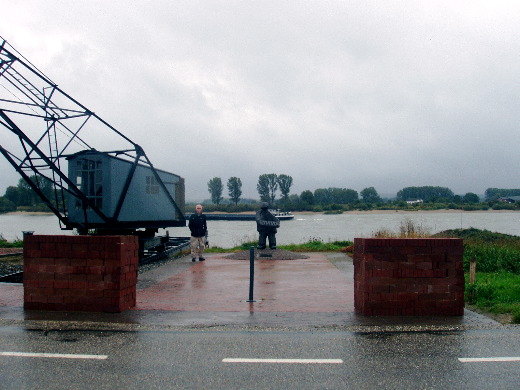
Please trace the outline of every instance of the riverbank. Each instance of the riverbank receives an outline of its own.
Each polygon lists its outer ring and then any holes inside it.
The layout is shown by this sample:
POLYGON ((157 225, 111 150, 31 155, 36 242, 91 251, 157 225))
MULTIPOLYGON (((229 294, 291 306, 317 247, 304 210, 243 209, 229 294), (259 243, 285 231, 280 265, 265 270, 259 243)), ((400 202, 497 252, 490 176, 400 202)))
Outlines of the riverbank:
MULTIPOLYGON (((476 210, 470 211, 458 209, 446 209, 424 210, 418 209, 414 210, 404 209, 402 210, 355 210, 345 211, 334 215, 350 215, 348 214, 357 215, 388 214, 406 214, 429 213, 445 213, 456 214, 465 213, 469 214, 488 213, 520 213, 520 210, 496 210, 492 209, 484 210, 476 210)), ((297 215, 333 215, 325 212, 305 211, 291 211, 292 214, 297 215)), ((249 215, 254 214, 253 212, 239 212, 237 213, 229 213, 238 215, 243 214, 249 215)), ((214 212, 204 212, 204 214, 221 214, 225 212, 212 211, 214 212)), ((191 212, 187 212, 188 216, 191 212)))
MULTIPOLYGON (((405 221, 410 220, 432 234, 449 229, 472 227, 507 234, 520 236, 520 213, 509 211, 489 211, 465 212, 449 210, 421 211, 407 211, 372 210, 370 211, 351 211, 340 214, 325 214, 321 212, 294 212, 295 218, 288 221, 283 221, 277 235, 277 242, 288 244, 300 244, 316 239, 326 242, 342 241, 347 240, 353 241, 354 237, 369 237, 383 229, 394 231, 400 227, 405 221)), ((68 235, 76 233, 70 230, 62 230, 57 217, 52 214, 28 214, 26 211, 0 215, 0 234, 8 241, 23 239, 23 231, 34 231, 34 234, 59 235, 68 235)), ((243 242, 249 242, 258 239, 255 221, 216 221, 208 221, 210 245, 225 248, 231 248, 243 242)), ((189 237, 189 229, 185 226, 160 229, 159 236, 167 233, 173 237, 189 237)))
MULTIPOLYGON (((398 210, 356 210, 344 211, 338 215, 363 215, 380 214, 384 215, 389 214, 402 214, 433 213, 468 214, 480 214, 503 213, 520 213, 520 210, 496 210, 492 209, 484 210, 474 210, 470 211, 458 209, 442 209, 428 210, 416 209, 412 210, 408 209, 402 209, 398 210)), ((54 215, 53 213, 49 212, 14 211, 14 212, 3 213, 2 215, 33 215, 37 216, 54 215)), ((232 213, 228 213, 221 211, 214 211, 210 212, 203 212, 207 215, 218 214, 254 215, 254 212, 250 211, 232 213)), ((303 211, 293 211, 292 214, 297 215, 327 215, 327 212, 303 211)), ((194 211, 189 210, 184 213, 187 215, 191 215, 194 211)))
POLYGON ((54 213, 50 212, 41 212, 23 211, 15 211, 11 212, 3 213, 3 215, 44 215, 54 215, 54 213))
MULTIPOLYGON (((362 214, 360 215, 367 214, 406 214, 429 213, 449 213, 456 214, 465 213, 469 214, 484 213, 520 213, 520 210, 495 210, 491 209, 487 210, 477 210, 471 211, 451 209, 446 209, 426 210, 418 209, 416 210, 359 210, 343 211, 342 215, 343 214, 355 214, 353 215, 362 214)), ((323 212, 294 212, 293 214, 320 214, 326 214, 323 212)))
MULTIPOLYGON (((406 214, 429 213, 450 213, 455 214, 462 213, 466 214, 499 213, 520 213, 520 210, 495 210, 491 208, 487 210, 473 210, 451 209, 437 209, 433 210, 413 209, 381 210, 350 210, 339 213, 336 215, 347 214, 406 214)), ((54 215, 54 213, 42 211, 10 211, 10 212, 0 214, 3 215, 54 215)), ((255 214, 255 211, 245 211, 229 213, 222 211, 211 211, 203 213, 208 215, 215 214, 225 214, 248 215, 255 214)), ((324 211, 290 211, 295 215, 299 214, 304 215, 327 215, 328 213, 324 211)), ((184 214, 189 215, 195 212, 195 210, 186 210, 184 214)))

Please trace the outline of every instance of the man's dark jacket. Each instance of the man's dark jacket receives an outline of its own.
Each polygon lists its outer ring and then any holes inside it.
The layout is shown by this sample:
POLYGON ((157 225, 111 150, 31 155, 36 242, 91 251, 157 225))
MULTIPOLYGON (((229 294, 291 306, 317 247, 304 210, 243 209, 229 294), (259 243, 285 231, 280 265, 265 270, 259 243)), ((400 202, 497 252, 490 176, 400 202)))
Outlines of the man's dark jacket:
POLYGON ((202 214, 195 213, 190 216, 188 226, 190 230, 192 238, 193 237, 202 237, 206 235, 207 230, 206 215, 202 214))

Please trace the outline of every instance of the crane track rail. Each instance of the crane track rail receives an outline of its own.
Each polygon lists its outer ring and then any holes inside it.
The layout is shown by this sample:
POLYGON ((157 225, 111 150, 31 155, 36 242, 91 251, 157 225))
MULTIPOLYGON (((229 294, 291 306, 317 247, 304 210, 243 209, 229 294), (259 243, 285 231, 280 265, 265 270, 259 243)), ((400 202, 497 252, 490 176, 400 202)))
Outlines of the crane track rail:
POLYGON ((145 250, 143 255, 139 258, 139 265, 143 265, 152 263, 156 261, 161 260, 168 257, 174 256, 181 252, 185 249, 189 247, 190 240, 189 237, 168 237, 168 240, 164 243, 158 246, 149 248, 145 250))
POLYGON ((23 271, 19 271, 13 273, 5 274, 0 276, 0 283, 22 283, 23 281, 23 271))

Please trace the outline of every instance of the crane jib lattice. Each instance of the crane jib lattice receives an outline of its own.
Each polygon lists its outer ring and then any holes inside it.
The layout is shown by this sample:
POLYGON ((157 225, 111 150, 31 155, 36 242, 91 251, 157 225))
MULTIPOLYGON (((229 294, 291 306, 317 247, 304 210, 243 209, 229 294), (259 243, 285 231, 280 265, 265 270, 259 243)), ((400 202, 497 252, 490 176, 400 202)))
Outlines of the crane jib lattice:
POLYGON ((59 219, 63 229, 79 228, 84 229, 100 228, 109 230, 126 229, 155 228, 186 225, 182 209, 184 205, 184 178, 155 169, 143 149, 118 130, 66 93, 54 82, 19 53, 6 41, 0 37, 0 133, 4 129, 11 137, 1 137, 0 152, 59 219), (115 170, 118 174, 110 177, 110 172, 115 170), (94 163, 96 168, 83 168, 94 163), (68 165, 69 172, 64 171, 68 165))

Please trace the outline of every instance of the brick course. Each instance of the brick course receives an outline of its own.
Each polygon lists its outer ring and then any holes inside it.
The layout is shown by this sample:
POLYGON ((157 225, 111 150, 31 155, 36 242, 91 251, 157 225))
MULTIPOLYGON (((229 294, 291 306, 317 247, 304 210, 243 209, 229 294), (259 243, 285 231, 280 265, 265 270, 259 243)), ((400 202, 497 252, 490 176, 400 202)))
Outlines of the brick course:
POLYGON ((135 306, 138 265, 138 241, 136 236, 55 236, 33 235, 24 237, 24 308, 32 310, 108 312, 121 312, 135 306))
POLYGON ((463 315, 464 303, 463 240, 439 238, 402 239, 354 238, 354 301, 356 313, 368 316, 443 315, 454 316, 463 315))

